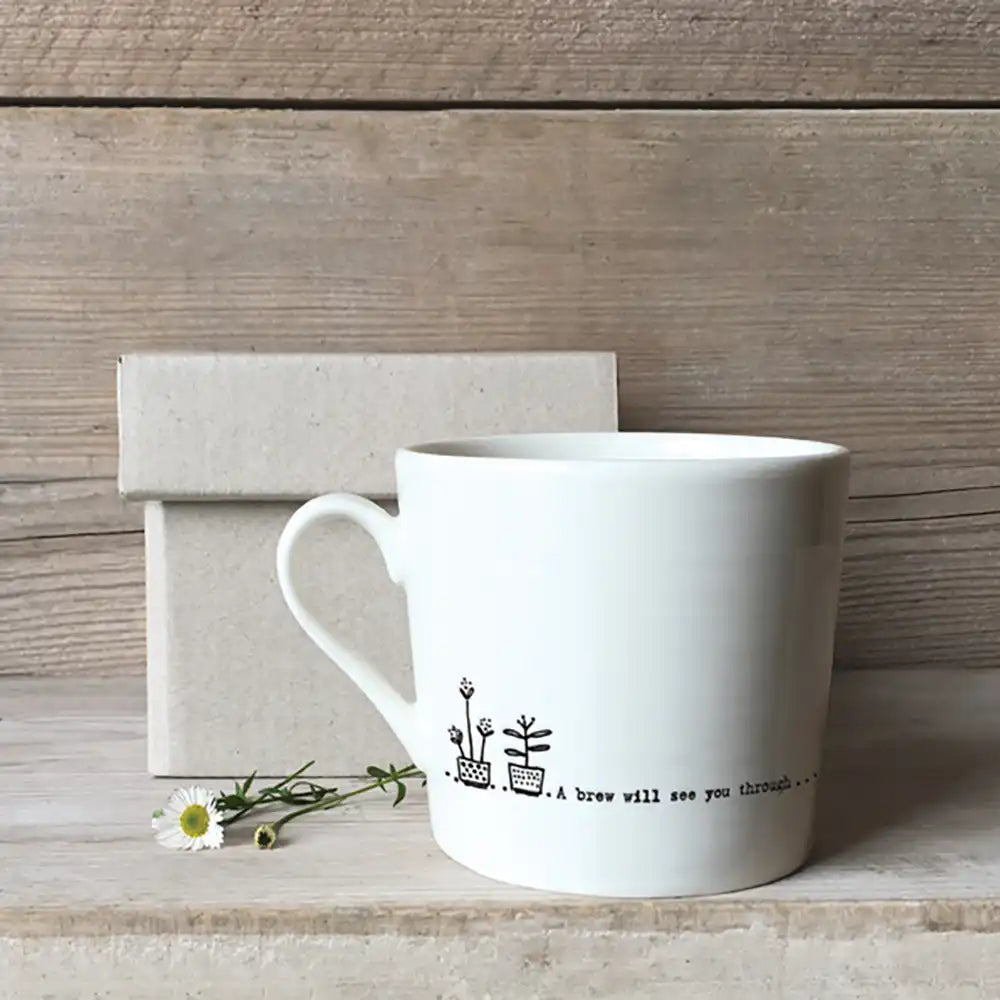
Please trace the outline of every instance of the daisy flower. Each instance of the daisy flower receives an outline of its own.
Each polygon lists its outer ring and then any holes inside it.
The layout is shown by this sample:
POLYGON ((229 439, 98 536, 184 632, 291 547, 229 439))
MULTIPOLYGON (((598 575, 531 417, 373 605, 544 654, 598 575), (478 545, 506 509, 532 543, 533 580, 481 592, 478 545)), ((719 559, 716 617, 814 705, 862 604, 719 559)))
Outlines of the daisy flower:
POLYGON ((172 793, 164 809, 156 811, 153 816, 153 825, 157 842, 169 849, 196 851, 206 847, 217 848, 222 846, 224 832, 221 823, 221 814, 217 808, 214 794, 203 788, 193 786, 188 788, 179 788, 172 793))

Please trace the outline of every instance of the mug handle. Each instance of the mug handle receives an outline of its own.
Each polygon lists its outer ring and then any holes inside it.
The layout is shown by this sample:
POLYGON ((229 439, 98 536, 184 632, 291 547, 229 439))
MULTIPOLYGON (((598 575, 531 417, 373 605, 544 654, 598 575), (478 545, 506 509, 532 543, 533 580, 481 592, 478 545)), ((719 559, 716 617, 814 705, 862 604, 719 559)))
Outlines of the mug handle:
POLYGON ((311 614, 301 602, 292 579, 292 558, 298 539, 311 524, 328 520, 347 520, 363 528, 377 544, 383 557, 390 579, 399 585, 402 581, 400 550, 399 519, 387 513, 375 503, 354 494, 337 493, 320 496, 308 501, 294 512, 283 529, 277 545, 277 576, 283 598, 300 626, 315 644, 358 686, 384 718, 416 765, 423 768, 424 758, 418 732, 416 705, 404 699, 382 674, 363 657, 336 637, 311 614))

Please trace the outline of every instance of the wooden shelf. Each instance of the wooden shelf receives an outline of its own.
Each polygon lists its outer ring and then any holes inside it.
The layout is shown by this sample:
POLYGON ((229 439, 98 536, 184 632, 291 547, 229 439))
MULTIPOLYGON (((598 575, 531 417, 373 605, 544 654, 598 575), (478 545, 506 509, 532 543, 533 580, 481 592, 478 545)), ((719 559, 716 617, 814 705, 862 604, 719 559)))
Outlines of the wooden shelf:
POLYGON ((699 900, 616 901, 549 895, 491 882, 455 865, 433 846, 419 792, 396 810, 376 794, 339 812, 289 826, 282 850, 261 853, 249 841, 250 831, 233 830, 223 851, 176 855, 156 847, 148 818, 176 782, 149 778, 144 771, 144 690, 139 682, 2 679, 0 687, 0 996, 206 997, 224 984, 227 1000, 263 996, 414 997, 643 997, 683 988, 687 997, 726 997, 738 986, 742 1000, 770 997, 1000 996, 1000 680, 1000 672, 905 672, 841 674, 835 683, 814 861, 795 876, 755 890, 699 900))

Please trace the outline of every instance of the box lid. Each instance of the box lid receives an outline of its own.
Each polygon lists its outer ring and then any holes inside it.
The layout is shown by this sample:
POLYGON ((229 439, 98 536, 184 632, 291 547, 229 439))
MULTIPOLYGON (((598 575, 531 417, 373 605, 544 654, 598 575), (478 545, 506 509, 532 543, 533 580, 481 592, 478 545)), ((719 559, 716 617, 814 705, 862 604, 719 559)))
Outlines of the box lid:
POLYGON ((299 499, 330 491, 347 490, 381 498, 395 494, 394 455, 398 447, 423 441, 497 433, 612 430, 617 428, 616 360, 613 353, 577 352, 482 353, 458 354, 368 354, 147 353, 122 356, 118 364, 119 490, 127 497, 137 499, 299 499))

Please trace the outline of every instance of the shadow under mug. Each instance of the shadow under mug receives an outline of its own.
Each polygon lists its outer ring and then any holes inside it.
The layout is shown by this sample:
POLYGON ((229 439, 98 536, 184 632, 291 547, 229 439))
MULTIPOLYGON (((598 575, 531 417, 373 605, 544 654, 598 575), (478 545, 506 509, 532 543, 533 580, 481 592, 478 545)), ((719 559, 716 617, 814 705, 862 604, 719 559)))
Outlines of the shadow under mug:
POLYGON ((304 631, 367 695, 427 777, 431 829, 438 844, 453 860, 496 880, 562 892, 639 897, 716 893, 772 881, 802 865, 810 847, 830 678, 849 470, 848 452, 837 445, 780 438, 664 433, 569 434, 492 436, 402 448, 396 455, 399 514, 394 518, 364 498, 337 493, 310 500, 293 514, 279 538, 277 576, 285 600, 304 631), (416 698, 407 702, 363 657, 340 642, 300 601, 292 577, 292 551, 309 524, 332 518, 353 520, 377 541, 391 578, 406 591, 416 698))

